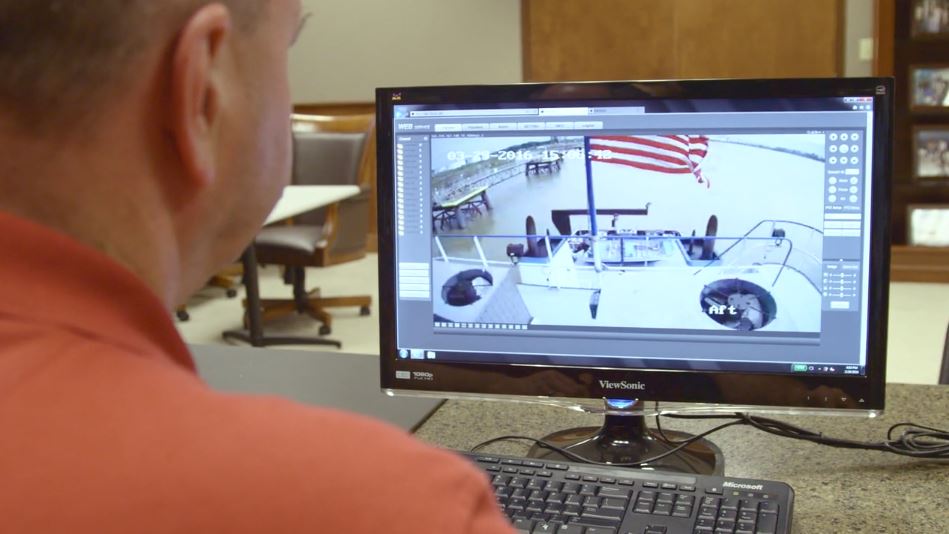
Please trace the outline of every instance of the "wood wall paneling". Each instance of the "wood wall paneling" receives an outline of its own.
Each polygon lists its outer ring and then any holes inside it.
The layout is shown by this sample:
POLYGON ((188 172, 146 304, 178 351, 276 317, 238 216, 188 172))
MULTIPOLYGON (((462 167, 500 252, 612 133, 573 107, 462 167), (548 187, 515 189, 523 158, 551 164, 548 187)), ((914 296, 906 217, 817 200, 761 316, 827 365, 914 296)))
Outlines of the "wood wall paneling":
POLYGON ((677 0, 599 0, 595 2, 578 2, 571 0, 522 0, 525 81, 688 78, 836 76, 842 72, 843 0, 677 0))
POLYGON ((525 81, 599 80, 622 79, 658 79, 674 77, 676 70, 676 57, 670 53, 674 45, 674 34, 669 30, 673 27, 675 16, 675 1, 635 0, 599 0, 595 2, 578 2, 574 0, 522 0, 522 10, 525 50, 525 81))
POLYGON ((680 0, 676 3, 675 43, 679 67, 677 75, 682 78, 731 78, 837 76, 841 71, 842 30, 841 2, 824 0, 799 0, 792 2, 780 0, 705 0, 699 2, 680 0))

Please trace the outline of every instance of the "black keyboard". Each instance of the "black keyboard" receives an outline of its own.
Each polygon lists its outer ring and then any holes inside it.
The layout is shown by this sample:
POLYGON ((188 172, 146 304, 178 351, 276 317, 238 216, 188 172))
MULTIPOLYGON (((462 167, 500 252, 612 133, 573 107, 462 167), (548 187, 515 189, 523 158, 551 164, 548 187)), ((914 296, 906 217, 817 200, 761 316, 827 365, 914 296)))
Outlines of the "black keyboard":
POLYGON ((498 503, 519 533, 594 534, 672 534, 676 533, 703 534, 777 534, 790 532, 794 493, 790 486, 782 482, 596 466, 572 462, 555 462, 518 457, 462 452, 490 476, 498 503))

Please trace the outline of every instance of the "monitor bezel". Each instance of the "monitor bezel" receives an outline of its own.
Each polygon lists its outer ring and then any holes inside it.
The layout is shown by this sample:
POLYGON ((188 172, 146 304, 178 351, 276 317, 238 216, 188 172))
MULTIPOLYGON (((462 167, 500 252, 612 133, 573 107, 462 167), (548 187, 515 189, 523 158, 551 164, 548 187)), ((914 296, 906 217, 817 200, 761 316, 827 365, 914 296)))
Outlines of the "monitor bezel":
POLYGON ((383 88, 376 89, 379 299, 380 307, 380 377, 382 389, 404 393, 434 394, 506 398, 635 398, 651 401, 697 403, 800 409, 824 409, 883 412, 885 393, 886 335, 889 280, 890 207, 893 105, 893 78, 819 78, 805 79, 688 80, 554 83, 383 88), (398 360, 393 312, 396 308, 396 292, 394 210, 393 114, 395 105, 472 105, 505 102, 540 102, 555 105, 571 102, 731 98, 826 98, 855 96, 873 97, 873 154, 871 188, 870 249, 866 375, 860 376, 822 375, 719 371, 690 371, 441 362, 429 360, 398 360), (600 388, 600 380, 644 385, 644 390, 619 391, 600 388), (396 380, 395 368, 421 373, 425 380, 396 380), (560 376, 554 381, 544 379, 552 371, 560 376))

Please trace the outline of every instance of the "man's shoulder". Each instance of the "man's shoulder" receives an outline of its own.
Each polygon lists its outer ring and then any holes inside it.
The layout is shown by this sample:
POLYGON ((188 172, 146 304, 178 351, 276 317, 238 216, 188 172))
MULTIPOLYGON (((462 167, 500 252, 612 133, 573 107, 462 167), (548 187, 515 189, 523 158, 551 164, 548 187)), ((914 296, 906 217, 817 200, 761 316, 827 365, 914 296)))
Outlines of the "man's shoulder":
MULTIPOLYGON (((84 508, 112 516, 117 524, 129 527, 137 521, 153 521, 156 530, 169 521, 190 531, 277 532, 303 531, 350 532, 465 532, 464 522, 495 514, 485 480, 461 458, 422 443, 397 427, 356 414, 304 404, 273 396, 235 394, 213 390, 192 373, 147 357, 102 358, 80 365, 81 359, 95 353, 95 345, 73 348, 65 363, 53 362, 43 373, 72 377, 73 384, 35 374, 34 392, 17 399, 30 413, 10 414, 25 432, 6 443, 17 458, 15 463, 0 461, 0 471, 19 488, 16 497, 29 504, 32 494, 70 513, 79 494, 84 508), (47 476, 36 478, 35 465, 42 465, 47 476), (43 433, 43 440, 29 435, 31 428, 43 433)), ((20 517, 48 526, 44 515, 20 517)))

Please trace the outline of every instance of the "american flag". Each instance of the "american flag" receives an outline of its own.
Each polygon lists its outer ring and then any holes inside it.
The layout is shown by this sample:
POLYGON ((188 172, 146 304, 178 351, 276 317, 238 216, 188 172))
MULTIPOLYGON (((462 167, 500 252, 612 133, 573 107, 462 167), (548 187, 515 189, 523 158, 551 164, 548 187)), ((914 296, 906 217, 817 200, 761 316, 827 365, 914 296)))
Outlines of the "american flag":
POLYGON ((708 137, 701 135, 616 135, 589 137, 591 160, 626 165, 636 168, 670 174, 693 174, 699 184, 703 183, 710 188, 710 182, 703 175, 699 168, 708 152, 708 137))

